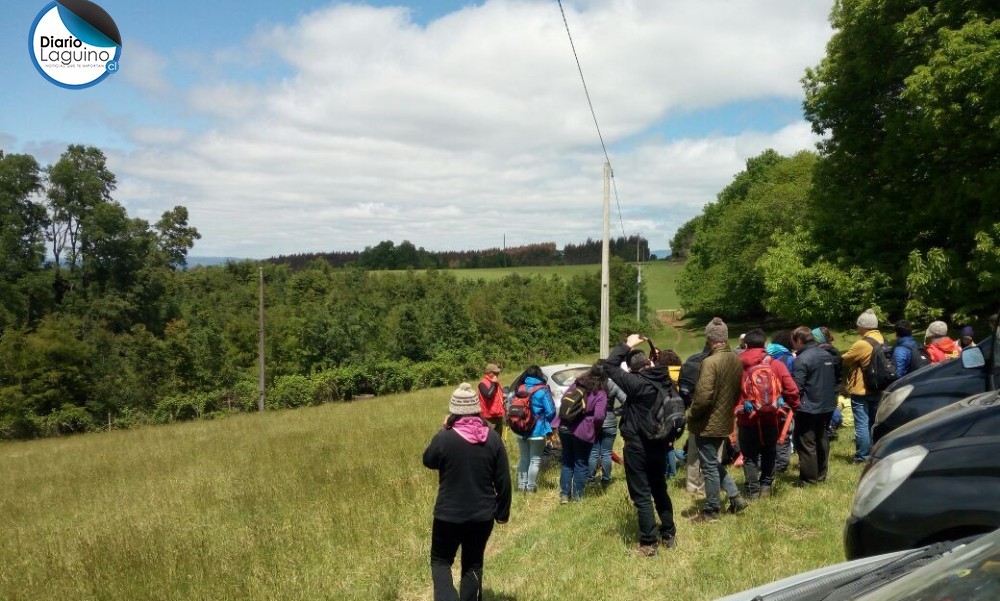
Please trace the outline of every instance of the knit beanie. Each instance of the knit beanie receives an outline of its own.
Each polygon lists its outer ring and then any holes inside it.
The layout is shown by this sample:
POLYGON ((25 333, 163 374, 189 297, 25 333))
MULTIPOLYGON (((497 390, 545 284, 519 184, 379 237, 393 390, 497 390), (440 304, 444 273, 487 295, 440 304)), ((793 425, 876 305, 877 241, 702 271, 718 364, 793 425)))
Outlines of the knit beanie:
POLYGON ((948 325, 943 321, 938 320, 931 323, 928 327, 926 333, 928 337, 937 338, 947 336, 948 332, 948 325))
POLYGON ((965 326, 961 331, 961 336, 963 337, 974 338, 974 330, 972 326, 965 326))
POLYGON ((811 330, 813 336, 817 343, 822 344, 827 343, 827 340, 820 327, 818 327, 811 330))
POLYGON ((878 329, 878 321, 877 317, 872 309, 868 309, 860 315, 857 321, 857 327, 872 330, 878 329))
POLYGON ((450 405, 450 413, 456 415, 477 415, 481 412, 477 393, 473 389, 470 384, 464 382, 451 394, 450 405))
POLYGON ((728 327, 722 319, 718 317, 714 317, 706 327, 705 330, 706 339, 711 343, 728 341, 728 327))

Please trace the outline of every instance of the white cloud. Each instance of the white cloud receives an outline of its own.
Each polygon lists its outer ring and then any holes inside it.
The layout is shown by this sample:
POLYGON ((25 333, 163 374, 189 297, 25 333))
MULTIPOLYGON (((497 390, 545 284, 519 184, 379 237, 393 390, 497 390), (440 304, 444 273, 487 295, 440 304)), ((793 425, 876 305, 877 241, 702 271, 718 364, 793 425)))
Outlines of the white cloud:
MULTIPOLYGON (((246 44, 256 52, 269 48, 285 61, 293 74, 268 88, 258 82, 224 81, 188 92, 190 105, 216 119, 216 126, 204 133, 185 137, 171 130, 140 130, 132 135, 141 145, 127 154, 111 154, 112 164, 132 204, 162 210, 184 203, 203 236, 195 253, 258 256, 315 250, 356 249, 390 238, 440 250, 489 246, 506 230, 509 244, 548 240, 563 243, 600 235, 601 164, 603 160, 559 11, 551 2, 491 0, 480 6, 468 7, 422 27, 411 22, 406 9, 337 5, 252 37, 246 44)), ((829 34, 826 3, 786 0, 744 4, 725 0, 679 3, 650 0, 567 3, 567 15, 606 141, 610 144, 643 132, 671 113, 751 99, 802 96, 798 81, 805 67, 818 62, 829 34)), ((646 141, 613 157, 626 228, 653 236, 653 246, 664 246, 673 230, 700 210, 742 167, 746 159, 769 147, 792 153, 816 142, 801 121, 774 133, 746 132, 737 136, 667 142, 646 141)))
POLYGON ((138 40, 127 39, 123 41, 126 50, 123 56, 123 67, 121 71, 123 77, 144 92, 154 97, 162 97, 171 92, 171 86, 163 72, 168 63, 164 57, 138 40))

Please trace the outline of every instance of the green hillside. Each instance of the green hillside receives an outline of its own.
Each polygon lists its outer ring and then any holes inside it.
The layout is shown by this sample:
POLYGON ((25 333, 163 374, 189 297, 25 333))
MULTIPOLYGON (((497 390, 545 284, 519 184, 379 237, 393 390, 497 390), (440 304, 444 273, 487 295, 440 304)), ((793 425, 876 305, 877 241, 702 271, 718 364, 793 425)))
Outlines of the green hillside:
MULTIPOLYGON (((421 453, 443 418, 449 389, 434 389, 365 401, 120 432, 0 445, 0 599, 23 601, 61 599, 141 600, 222 599, 284 600, 339 599, 430 599, 429 536, 437 476, 421 466, 421 453)), ((842 559, 841 531, 859 469, 849 464, 848 437, 842 436, 833 453, 830 484, 809 490, 794 489, 787 478, 777 481, 776 496, 715 524, 695 526, 679 515, 695 505, 677 479, 671 487, 679 529, 677 549, 650 560, 634 556, 636 524, 620 470, 609 489, 574 505, 559 506, 556 469, 544 469, 538 495, 515 498, 511 523, 497 527, 488 549, 485 579, 488 599, 564 599, 578 597, 618 600, 651 599, 677 595, 689 601, 703 600, 842 559)))

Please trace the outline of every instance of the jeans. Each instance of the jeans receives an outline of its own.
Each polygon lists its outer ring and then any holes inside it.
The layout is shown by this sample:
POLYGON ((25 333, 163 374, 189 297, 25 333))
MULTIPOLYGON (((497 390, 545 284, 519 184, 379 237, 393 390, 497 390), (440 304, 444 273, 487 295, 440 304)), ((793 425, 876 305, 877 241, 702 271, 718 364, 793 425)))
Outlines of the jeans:
POLYGON ((589 462, 589 480, 593 481, 596 476, 596 473, 599 463, 602 471, 601 482, 607 485, 610 481, 612 470, 612 464, 611 453, 615 441, 617 437, 617 428, 606 428, 597 433, 597 439, 593 445, 590 453, 589 462))
POLYGON ((630 498, 636 508, 639 531, 639 544, 644 545, 657 545, 657 527, 653 509, 654 505, 660 520, 659 535, 665 538, 671 537, 676 534, 671 501, 668 494, 665 475, 668 446, 664 441, 650 441, 640 438, 630 439, 626 438, 624 452, 626 482, 630 498))
POLYGON ((666 476, 668 479, 674 477, 677 473, 677 465, 679 461, 684 461, 686 456, 683 450, 674 448, 672 444, 668 447, 667 468, 666 476))
POLYGON ((740 447, 744 460, 744 470, 748 493, 752 495, 759 494, 761 487, 770 487, 773 482, 777 452, 777 443, 779 435, 779 427, 776 423, 758 425, 738 426, 738 434, 740 447))
POLYGON ((686 491, 693 493, 704 493, 704 480, 701 473, 700 463, 698 457, 698 451, 696 443, 696 438, 694 434, 689 434, 686 442, 687 450, 686 454, 687 458, 686 465, 686 491))
POLYGON ((560 431, 559 435, 562 447, 560 482, 560 493, 562 497, 570 498, 575 501, 580 499, 583 493, 588 474, 588 465, 593 443, 584 441, 569 433, 560 431))
POLYGON ((718 460, 719 454, 725 439, 721 437, 704 437, 696 434, 696 443, 705 487, 706 501, 704 509, 705 513, 718 513, 720 509, 720 487, 725 490, 730 500, 740 495, 739 491, 732 477, 728 474, 724 465, 718 460))
POLYGON ((528 439, 521 437, 516 437, 518 442, 519 454, 519 459, 517 471, 518 484, 517 485, 518 491, 526 491, 534 492, 537 487, 536 483, 542 460, 542 454, 544 447, 544 438, 528 439))
POLYGON ((871 421, 875 417, 881 396, 880 394, 864 395, 857 395, 851 394, 851 405, 854 418, 855 438, 856 451, 854 457, 854 461, 859 462, 867 461, 870 453, 871 439, 871 421))
POLYGON ((805 483, 814 483, 826 481, 827 476, 829 452, 829 440, 826 434, 832 416, 831 412, 817 414, 799 413, 795 415, 796 426, 795 433, 796 441, 795 445, 799 458, 799 480, 805 483))
POLYGON ((480 601, 482 597, 482 579, 484 552, 493 527, 493 521, 481 522, 472 522, 460 524, 435 519, 432 526, 431 559, 431 570, 434 592, 434 601, 480 601), (460 594, 455 590, 451 568, 460 545, 462 550, 460 594))

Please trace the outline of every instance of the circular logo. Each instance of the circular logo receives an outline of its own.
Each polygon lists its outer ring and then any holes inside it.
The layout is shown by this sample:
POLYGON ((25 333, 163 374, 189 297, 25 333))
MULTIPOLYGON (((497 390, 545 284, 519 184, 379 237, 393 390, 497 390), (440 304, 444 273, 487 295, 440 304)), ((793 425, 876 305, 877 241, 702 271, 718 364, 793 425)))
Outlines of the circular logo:
POLYGON ((29 51, 34 65, 41 75, 54 84, 69 89, 80 89, 92 86, 102 81, 109 75, 118 71, 122 45, 119 30, 109 14, 90 0, 57 0, 43 8, 32 25, 29 35, 29 51))

